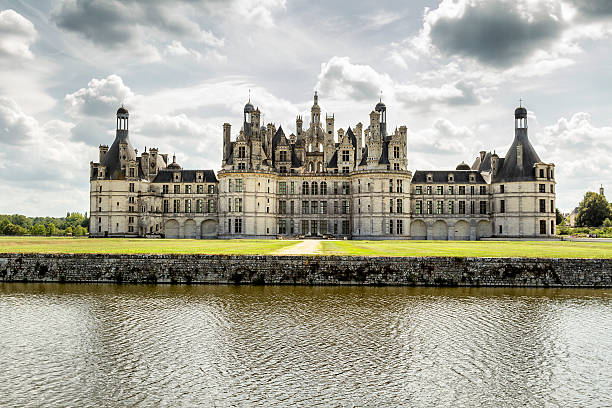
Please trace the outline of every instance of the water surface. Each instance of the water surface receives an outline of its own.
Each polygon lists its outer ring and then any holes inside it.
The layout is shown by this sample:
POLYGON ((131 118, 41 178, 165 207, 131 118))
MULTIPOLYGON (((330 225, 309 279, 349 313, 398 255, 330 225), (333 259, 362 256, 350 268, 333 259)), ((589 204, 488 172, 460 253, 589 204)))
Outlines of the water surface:
POLYGON ((105 407, 287 406, 434 407, 443 406, 506 407, 599 407, 612 405, 612 294, 609 290, 539 289, 419 288, 240 286, 0 284, 0 406, 105 407))

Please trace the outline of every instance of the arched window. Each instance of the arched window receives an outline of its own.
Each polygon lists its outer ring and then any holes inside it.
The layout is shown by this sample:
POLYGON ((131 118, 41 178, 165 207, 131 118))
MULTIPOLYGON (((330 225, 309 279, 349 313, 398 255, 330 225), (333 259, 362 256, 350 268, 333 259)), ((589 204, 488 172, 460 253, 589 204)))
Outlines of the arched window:
POLYGON ((322 145, 321 143, 317 143, 317 148, 318 152, 322 152, 322 145))
POLYGON ((322 172, 323 171, 322 164, 321 162, 318 162, 317 166, 317 170, 318 172, 322 172))
POLYGON ((308 182, 304 181, 302 185, 302 194, 304 195, 308 195, 309 193, 309 186, 308 182))
POLYGON ((311 142, 308 146, 308 152, 312 152, 313 150, 312 151, 313 147, 311 142))
POLYGON ((327 193, 327 185, 325 181, 322 181, 320 187, 320 191, 321 195, 326 195, 327 193))
POLYGON ((312 182, 311 187, 311 195, 318 195, 318 186, 317 182, 312 182))
POLYGON ((315 163, 311 162, 309 164, 309 172, 314 172, 314 164, 315 163))

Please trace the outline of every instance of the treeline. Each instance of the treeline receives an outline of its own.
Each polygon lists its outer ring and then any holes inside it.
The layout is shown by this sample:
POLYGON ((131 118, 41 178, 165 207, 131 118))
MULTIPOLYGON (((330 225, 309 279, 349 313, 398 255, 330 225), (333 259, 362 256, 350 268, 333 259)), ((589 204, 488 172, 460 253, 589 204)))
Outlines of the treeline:
POLYGON ((75 212, 73 213, 67 213, 66 217, 27 217, 23 215, 16 214, 12 215, 0 215, 0 235, 22 235, 45 236, 83 236, 88 234, 88 227, 89 221, 87 213, 83 214, 75 212))

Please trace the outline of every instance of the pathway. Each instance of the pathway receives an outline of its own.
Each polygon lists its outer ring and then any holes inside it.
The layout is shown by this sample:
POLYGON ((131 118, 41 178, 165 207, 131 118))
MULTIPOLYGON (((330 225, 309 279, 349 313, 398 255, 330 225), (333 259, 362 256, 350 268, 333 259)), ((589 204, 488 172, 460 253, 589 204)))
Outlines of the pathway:
POLYGON ((311 255, 320 254, 320 240, 309 239, 298 242, 294 245, 287 247, 281 249, 274 252, 273 255, 311 255))

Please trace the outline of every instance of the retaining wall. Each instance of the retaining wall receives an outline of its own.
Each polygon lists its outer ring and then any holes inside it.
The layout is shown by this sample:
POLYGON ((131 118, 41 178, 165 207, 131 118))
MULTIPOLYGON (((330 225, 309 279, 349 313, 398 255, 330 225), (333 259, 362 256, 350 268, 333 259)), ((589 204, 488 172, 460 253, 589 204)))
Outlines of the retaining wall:
POLYGON ((0 254, 0 281, 76 282, 157 283, 230 283, 275 284, 332 285, 353 284, 380 285, 522 286, 541 287, 612 287, 612 259, 551 259, 495 258, 417 257, 267 256, 181 255, 110 255, 80 254, 0 254))

